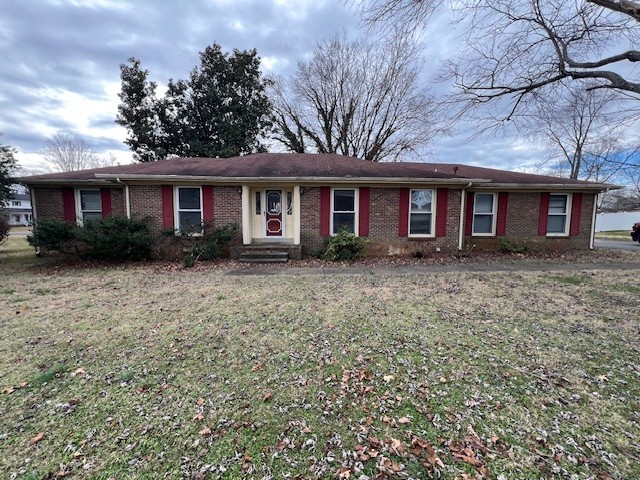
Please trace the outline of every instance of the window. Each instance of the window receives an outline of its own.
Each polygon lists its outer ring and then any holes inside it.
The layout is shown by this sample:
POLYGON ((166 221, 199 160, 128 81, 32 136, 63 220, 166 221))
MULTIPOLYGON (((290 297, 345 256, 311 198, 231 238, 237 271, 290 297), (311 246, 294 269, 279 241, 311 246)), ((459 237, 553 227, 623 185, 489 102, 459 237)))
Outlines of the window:
POLYGON ((14 200, 10 203, 12 203, 12 206, 16 207, 20 207, 21 205, 21 201, 14 200))
POLYGON ((434 218, 433 211, 433 204, 434 192, 430 189, 416 189, 410 191, 410 204, 409 235, 414 236, 433 236, 433 222, 434 218))
POLYGON ((77 190, 78 201, 77 203, 78 207, 77 216, 80 224, 90 220, 98 220, 102 219, 102 206, 100 190, 77 190))
POLYGON ((474 197, 473 216, 473 225, 472 234, 482 236, 480 235, 491 236, 495 235, 495 211, 496 207, 495 194, 491 193, 476 193, 474 197))
POLYGON ((287 215, 292 215, 293 209, 293 196, 292 192, 287 192, 286 197, 287 195, 287 215))
POLYGON ((331 231, 333 235, 342 229, 346 229, 351 232, 357 234, 357 217, 356 213, 357 197, 357 191, 354 189, 333 189, 331 198, 332 210, 331 220, 332 226, 331 231))
POLYGON ((568 194, 553 194, 549 196, 549 202, 547 228, 547 235, 556 236, 564 236, 568 234, 568 230, 569 224, 568 217, 570 198, 568 194))
POLYGON ((176 224, 180 232, 190 234, 202 234, 203 230, 202 201, 201 187, 176 187, 176 211, 177 215, 176 224))
POLYGON ((255 213, 256 215, 260 215, 261 213, 261 197, 262 193, 260 191, 256 191, 255 194, 255 203, 256 209, 255 213))

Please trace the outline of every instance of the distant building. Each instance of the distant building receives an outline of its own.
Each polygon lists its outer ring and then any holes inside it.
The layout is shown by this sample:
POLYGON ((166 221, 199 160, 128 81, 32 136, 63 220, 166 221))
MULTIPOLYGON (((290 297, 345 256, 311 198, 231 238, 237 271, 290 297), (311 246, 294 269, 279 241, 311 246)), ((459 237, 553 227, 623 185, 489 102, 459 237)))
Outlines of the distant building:
POLYGON ((26 226, 31 225, 33 219, 32 212, 31 198, 28 190, 21 186, 16 186, 13 190, 12 196, 4 205, 5 212, 8 216, 10 226, 26 226))

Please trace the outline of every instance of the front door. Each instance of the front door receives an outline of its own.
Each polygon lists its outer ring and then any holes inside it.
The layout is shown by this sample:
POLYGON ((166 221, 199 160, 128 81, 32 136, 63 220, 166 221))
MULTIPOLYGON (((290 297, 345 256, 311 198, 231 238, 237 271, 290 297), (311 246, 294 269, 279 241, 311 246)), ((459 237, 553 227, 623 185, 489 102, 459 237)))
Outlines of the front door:
POLYGON ((267 237, 281 237, 283 233, 282 218, 282 190, 265 190, 266 206, 265 210, 266 234, 267 237))

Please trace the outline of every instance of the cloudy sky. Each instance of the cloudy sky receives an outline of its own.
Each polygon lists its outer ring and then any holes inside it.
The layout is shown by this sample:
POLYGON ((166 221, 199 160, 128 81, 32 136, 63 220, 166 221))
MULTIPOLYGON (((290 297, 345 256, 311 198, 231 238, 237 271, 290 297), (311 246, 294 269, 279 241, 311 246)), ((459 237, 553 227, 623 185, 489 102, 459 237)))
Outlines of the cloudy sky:
MULTIPOLYGON (((316 43, 344 31, 352 38, 365 33, 359 26, 359 16, 340 0, 191 0, 180 2, 165 0, 30 0, 4 2, 0 19, 0 130, 4 134, 0 142, 16 147, 20 164, 28 168, 36 167, 41 160, 38 151, 44 147, 44 139, 60 132, 67 132, 85 139, 98 153, 113 153, 121 163, 131 163, 132 156, 123 142, 127 131, 115 124, 120 86, 119 65, 131 57, 140 58, 143 68, 150 70, 151 79, 162 85, 170 78, 186 78, 188 71, 198 63, 198 52, 214 42, 219 43, 224 50, 257 48, 264 71, 285 75, 295 69, 297 62, 309 55, 316 43)), ((470 141, 461 133, 439 141, 432 150, 436 160, 520 169, 539 161, 545 153, 517 139, 470 141)), ((437 67, 437 59, 454 49, 455 38, 445 21, 435 25, 425 41, 426 69, 437 67)))

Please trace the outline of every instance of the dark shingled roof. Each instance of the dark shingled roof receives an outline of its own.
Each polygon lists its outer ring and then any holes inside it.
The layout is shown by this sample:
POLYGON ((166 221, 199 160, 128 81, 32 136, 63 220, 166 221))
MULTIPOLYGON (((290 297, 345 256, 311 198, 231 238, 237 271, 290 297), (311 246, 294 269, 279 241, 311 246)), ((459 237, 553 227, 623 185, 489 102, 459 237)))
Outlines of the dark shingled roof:
POLYGON ((562 179, 557 177, 520 173, 472 166, 452 164, 396 162, 392 163, 380 162, 378 163, 351 157, 333 154, 261 153, 251 155, 228 158, 176 158, 153 162, 124 165, 96 169, 22 177, 21 181, 27 184, 48 183, 71 181, 95 180, 106 177, 151 176, 174 176, 178 179, 192 177, 243 178, 300 178, 311 179, 316 178, 357 179, 361 178, 376 179, 433 179, 444 180, 485 179, 492 183, 566 185, 596 187, 602 185, 582 181, 562 179))

